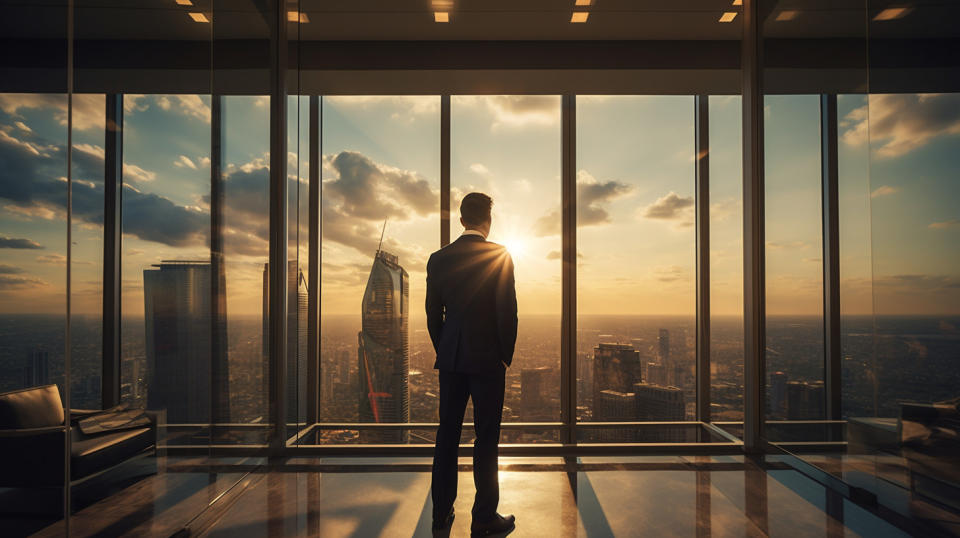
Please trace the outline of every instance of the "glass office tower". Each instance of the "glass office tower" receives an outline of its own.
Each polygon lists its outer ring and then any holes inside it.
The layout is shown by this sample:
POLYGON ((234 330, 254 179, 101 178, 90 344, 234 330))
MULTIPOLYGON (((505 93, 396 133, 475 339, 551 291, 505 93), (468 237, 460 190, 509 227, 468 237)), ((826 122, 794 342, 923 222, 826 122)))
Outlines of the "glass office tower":
MULTIPOLYGON (((374 423, 404 423, 409 422, 409 277, 406 271, 399 263, 398 257, 383 250, 377 250, 361 304, 362 328, 358 335, 358 360, 360 376, 358 390, 359 413, 361 422, 374 423)), ((361 440, 369 442, 405 442, 410 437, 405 430, 376 430, 361 432, 361 440)))

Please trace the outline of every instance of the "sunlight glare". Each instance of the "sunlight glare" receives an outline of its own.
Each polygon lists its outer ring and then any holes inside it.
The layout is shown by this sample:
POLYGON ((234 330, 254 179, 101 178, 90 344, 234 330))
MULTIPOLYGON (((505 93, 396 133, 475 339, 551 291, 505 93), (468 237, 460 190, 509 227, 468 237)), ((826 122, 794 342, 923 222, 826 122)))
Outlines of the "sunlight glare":
POLYGON ((524 238, 516 235, 513 235, 504 239, 503 244, 506 248, 513 258, 520 258, 526 253, 527 247, 526 242, 524 238))

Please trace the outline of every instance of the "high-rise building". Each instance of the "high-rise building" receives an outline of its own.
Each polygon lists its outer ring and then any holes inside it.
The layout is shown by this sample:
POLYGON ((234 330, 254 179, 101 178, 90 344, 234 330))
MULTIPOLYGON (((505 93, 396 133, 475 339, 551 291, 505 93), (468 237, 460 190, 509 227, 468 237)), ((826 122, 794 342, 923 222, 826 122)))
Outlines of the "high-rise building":
MULTIPOLYGON (((144 270, 144 298, 148 384, 147 404, 150 409, 166 409, 167 423, 205 423, 211 420, 211 403, 225 398, 211 398, 211 388, 219 391, 220 383, 211 384, 211 364, 216 360, 226 361, 226 357, 212 357, 211 336, 217 336, 225 340, 225 335, 214 335, 214 329, 225 331, 226 323, 211 321, 211 274, 210 263, 206 261, 164 261, 144 270)), ((221 415, 229 410, 221 410, 221 415)))
MULTIPOLYGON (((359 381, 358 385, 359 417, 361 422, 390 423, 409 423, 409 344, 408 340, 409 276, 403 267, 398 264, 398 257, 379 249, 375 256, 361 305, 362 328, 358 335, 359 381)), ((361 435, 363 442, 404 443, 408 438, 408 432, 397 430, 374 431, 364 430, 361 435)))
POLYGON ((670 360, 670 334, 668 329, 661 328, 659 329, 658 344, 660 364, 667 365, 670 360))
POLYGON ((786 373, 780 371, 770 374, 769 413, 771 418, 782 418, 786 416, 787 389, 788 377, 786 373))
POLYGON ((594 349, 593 380, 593 399, 595 408, 601 391, 608 390, 625 393, 631 392, 633 384, 642 381, 642 364, 639 351, 635 350, 628 344, 601 343, 594 349))
POLYGON ((33 351, 28 354, 27 364, 23 370, 23 387, 32 387, 46 385, 50 383, 49 368, 49 352, 42 350, 33 351))
MULTIPOLYGON (((287 392, 286 396, 287 420, 294 423, 305 420, 307 400, 307 347, 308 335, 307 328, 308 296, 306 286, 306 281, 295 260, 290 260, 287 267, 287 392)), ((265 263, 263 271, 262 318, 263 329, 261 346, 263 355, 263 393, 268 395, 269 365, 269 263, 265 263)))
POLYGON ((549 385, 549 377, 551 372, 550 368, 544 367, 526 368, 521 370, 521 407, 520 412, 521 420, 525 422, 548 421, 554 418, 547 393, 549 385))
POLYGON ((664 386, 669 385, 668 372, 666 367, 662 364, 651 362, 646 364, 646 376, 643 378, 649 383, 664 386))
POLYGON ((644 383, 637 383, 632 387, 635 394, 636 411, 637 421, 685 421, 686 412, 683 391, 679 388, 662 386, 644 383))
MULTIPOLYGON (((637 420, 635 400, 635 394, 631 392, 623 392, 612 390, 601 390, 595 402, 595 413, 594 420, 598 422, 625 422, 637 420)), ((635 438, 635 428, 601 428, 594 437, 603 442, 632 442, 635 438)))
POLYGON ((820 381, 811 382, 791 381, 786 383, 786 414, 788 420, 814 420, 823 419, 825 415, 825 402, 824 383, 820 381))

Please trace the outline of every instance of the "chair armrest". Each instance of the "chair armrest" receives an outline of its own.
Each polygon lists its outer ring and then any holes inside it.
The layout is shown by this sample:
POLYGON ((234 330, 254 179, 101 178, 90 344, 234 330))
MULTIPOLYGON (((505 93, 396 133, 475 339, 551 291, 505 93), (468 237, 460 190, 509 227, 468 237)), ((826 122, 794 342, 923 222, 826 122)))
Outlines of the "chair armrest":
POLYGON ((103 412, 103 410, 86 409, 70 409, 69 413, 71 424, 75 426, 79 420, 95 415, 99 413, 103 412))

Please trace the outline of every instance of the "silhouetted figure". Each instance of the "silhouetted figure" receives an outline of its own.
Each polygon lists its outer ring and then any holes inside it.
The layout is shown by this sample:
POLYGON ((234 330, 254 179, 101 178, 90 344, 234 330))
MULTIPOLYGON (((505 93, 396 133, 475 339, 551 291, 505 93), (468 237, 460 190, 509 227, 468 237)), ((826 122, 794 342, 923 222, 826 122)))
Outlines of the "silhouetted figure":
POLYGON ((490 229, 492 200, 486 194, 470 193, 460 202, 461 223, 466 230, 457 240, 431 255, 427 265, 426 309, 428 330, 437 355, 435 366, 439 371, 439 428, 437 434, 432 478, 433 530, 443 532, 448 531, 453 521, 453 506, 457 491, 457 454, 468 397, 473 399, 476 436, 474 446, 473 464, 476 495, 472 511, 471 535, 482 536, 511 531, 514 526, 514 517, 499 515, 498 447, 504 397, 505 371, 511 364, 517 336, 517 306, 512 258, 502 245, 485 241, 490 229))

